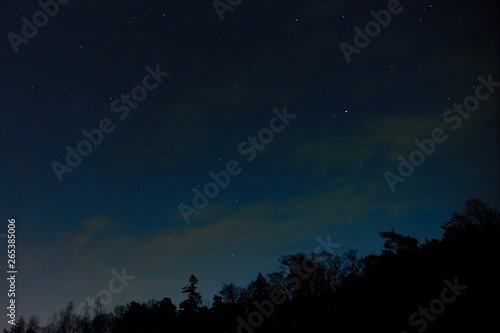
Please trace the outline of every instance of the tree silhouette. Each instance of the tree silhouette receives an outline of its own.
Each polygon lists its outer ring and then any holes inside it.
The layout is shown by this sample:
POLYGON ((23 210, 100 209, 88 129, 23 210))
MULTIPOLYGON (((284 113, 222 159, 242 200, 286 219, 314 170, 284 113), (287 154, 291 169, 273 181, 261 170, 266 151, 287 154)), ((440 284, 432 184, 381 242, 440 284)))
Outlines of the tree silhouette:
POLYGON ((75 312, 73 302, 70 302, 66 307, 64 310, 60 311, 59 316, 59 318, 58 333, 70 333, 77 332, 77 315, 75 312))
POLYGON ((242 289, 231 283, 228 284, 224 283, 220 292, 219 292, 221 296, 224 303, 231 304, 236 304, 240 298, 241 290, 242 289))
POLYGON ((344 280, 344 275, 345 271, 343 266, 342 259, 339 255, 333 255, 330 253, 323 253, 321 255, 323 259, 321 262, 324 267, 325 271, 325 278, 328 286, 325 292, 329 293, 332 291, 336 291, 341 285, 343 278, 344 280))
POLYGON ((283 292, 288 299, 290 295, 287 285, 288 284, 284 281, 285 279, 285 274, 282 270, 281 272, 274 272, 267 274, 268 279, 270 286, 272 290, 279 290, 283 292))
POLYGON ((25 333, 26 326, 26 322, 23 316, 20 316, 16 323, 16 325, 12 328, 11 333, 25 333))
POLYGON ((214 295, 213 300, 212 308, 213 307, 215 308, 221 306, 223 304, 223 300, 221 296, 217 295, 214 295))
POLYGON ((292 297, 298 297, 310 295, 312 294, 311 282, 309 274, 311 274, 306 271, 310 269, 311 264, 318 265, 303 253, 281 256, 280 261, 286 272, 285 281, 291 293, 292 297))
POLYGON ((269 283, 259 271, 257 278, 254 280, 250 282, 248 289, 251 298, 257 300, 268 298, 271 291, 271 287, 269 283))
POLYGON ((40 328, 40 318, 36 315, 31 315, 28 319, 28 320, 25 333, 35 333, 39 332, 40 328))
POLYGON ((148 308, 145 304, 141 304, 134 301, 126 305, 125 311, 123 315, 122 322, 121 331, 125 333, 129 333, 150 332, 151 327, 151 314, 148 308))
POLYGON ((387 239, 383 245, 384 249, 383 253, 388 254, 395 254, 393 253, 402 254, 400 253, 415 251, 418 247, 418 240, 415 238, 409 236, 405 236, 399 233, 394 232, 394 230, 387 232, 381 232, 379 233, 381 237, 387 239))
POLYGON ((197 284, 199 281, 195 275, 191 275, 189 279, 189 285, 183 287, 183 293, 187 294, 187 299, 180 303, 179 308, 184 312, 194 313, 198 313, 200 309, 200 305, 202 304, 202 299, 201 294, 197 292, 197 284))
POLYGON ((451 240, 466 236, 470 233, 476 233, 480 231, 488 231, 497 228, 500 223, 500 215, 496 209, 490 208, 488 204, 484 203, 477 199, 471 197, 466 203, 462 213, 454 212, 450 221, 441 226, 444 230, 444 239, 451 240))

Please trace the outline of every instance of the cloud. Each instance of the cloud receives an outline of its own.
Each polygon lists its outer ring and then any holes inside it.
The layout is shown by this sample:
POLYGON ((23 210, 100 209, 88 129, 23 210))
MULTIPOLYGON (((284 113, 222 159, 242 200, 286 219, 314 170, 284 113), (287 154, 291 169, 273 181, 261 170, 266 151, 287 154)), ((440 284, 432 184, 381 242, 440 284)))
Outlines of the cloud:
POLYGON ((91 236, 89 233, 79 233, 74 236, 73 237, 72 241, 72 245, 79 247, 87 244, 91 236))
POLYGON ((109 218, 101 215, 96 215, 91 217, 84 221, 84 225, 86 225, 89 229, 94 230, 101 230, 106 228, 110 226, 110 222, 109 218))

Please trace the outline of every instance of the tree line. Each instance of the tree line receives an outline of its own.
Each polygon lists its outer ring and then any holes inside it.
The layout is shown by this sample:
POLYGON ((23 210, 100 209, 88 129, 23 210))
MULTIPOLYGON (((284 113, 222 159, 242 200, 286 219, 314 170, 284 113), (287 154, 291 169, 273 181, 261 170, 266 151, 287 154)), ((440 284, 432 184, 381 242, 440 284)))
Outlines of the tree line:
POLYGON ((198 291, 198 278, 192 274, 183 290, 186 299, 177 306, 168 298, 117 305, 112 312, 107 312, 98 299, 92 309, 88 308, 82 313, 76 313, 73 302, 52 316, 47 324, 42 325, 35 314, 26 319, 21 316, 14 325, 2 333, 102 333, 225 332, 251 333, 256 332, 307 332, 327 329, 333 332, 360 332, 370 330, 389 332, 430 332, 481 331, 494 324, 494 319, 499 310, 496 266, 498 258, 497 242, 500 234, 500 213, 478 199, 469 199, 461 212, 455 212, 449 221, 440 226, 444 231, 441 239, 425 239, 422 243, 413 237, 400 234, 393 230, 379 233, 385 241, 381 254, 362 257, 353 249, 341 254, 323 253, 307 255, 303 253, 280 256, 280 271, 264 275, 260 273, 246 287, 224 282, 220 291, 204 304, 202 296, 198 291))

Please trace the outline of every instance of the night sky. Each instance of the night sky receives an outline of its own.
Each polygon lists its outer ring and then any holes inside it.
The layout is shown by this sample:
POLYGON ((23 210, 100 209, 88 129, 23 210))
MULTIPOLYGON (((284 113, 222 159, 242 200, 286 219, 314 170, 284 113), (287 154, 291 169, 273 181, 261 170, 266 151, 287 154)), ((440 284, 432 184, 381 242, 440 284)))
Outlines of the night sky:
MULTIPOLYGON (((354 248, 362 255, 381 252, 383 241, 377 232, 392 230, 420 239, 442 237, 441 225, 472 196, 497 207, 500 202, 499 171, 499 114, 500 91, 498 1, 380 1, 326 0, 292 1, 249 0, 221 3, 218 14, 212 1, 67 1, 51 16, 35 15, 41 27, 35 32, 23 27, 41 8, 36 1, 3 0, 0 15, 1 44, 0 79, 1 168, 0 175, 1 249, 6 252, 7 218, 16 218, 17 315, 39 314, 43 322, 71 301, 77 305, 98 294, 121 269, 133 277, 105 308, 111 311, 116 304, 170 297, 178 306, 191 273, 199 278, 199 291, 208 302, 226 282, 244 286, 258 275, 279 270, 279 255, 315 251, 319 238, 340 244, 338 254, 354 248), (390 21, 381 13, 383 25, 371 24, 369 42, 356 34, 381 11, 393 10, 390 21), (208 189, 209 198, 194 200, 195 195, 208 189), (212 179, 217 173, 219 185, 212 179)), ((1 283, 2 307, 6 306, 7 281, 1 283)))

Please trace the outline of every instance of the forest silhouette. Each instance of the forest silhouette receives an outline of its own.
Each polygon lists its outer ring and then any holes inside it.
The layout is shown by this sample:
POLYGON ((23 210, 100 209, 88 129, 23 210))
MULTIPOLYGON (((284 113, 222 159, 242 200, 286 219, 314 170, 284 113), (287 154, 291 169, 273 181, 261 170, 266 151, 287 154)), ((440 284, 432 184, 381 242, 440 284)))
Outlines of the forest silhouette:
POLYGON ((183 289, 186 299, 176 307, 169 298, 117 305, 112 312, 107 312, 98 300, 93 308, 77 314, 71 301, 64 309, 53 315, 47 324, 41 325, 38 317, 34 314, 27 319, 19 317, 15 326, 3 330, 4 333, 84 333, 117 332, 130 333, 197 332, 314 332, 318 331, 345 332, 463 332, 483 332, 497 326, 498 301, 497 244, 500 233, 500 213, 478 199, 468 199, 462 211, 453 213, 452 218, 441 226, 444 231, 441 239, 426 239, 421 243, 415 238, 397 233, 393 230, 379 233, 385 241, 381 254, 362 257, 353 249, 339 255, 326 252, 307 256, 304 252, 280 257, 281 270, 263 276, 260 272, 245 288, 229 283, 223 284, 219 294, 213 296, 211 304, 204 304, 202 296, 197 290, 198 279, 193 274, 183 289))

